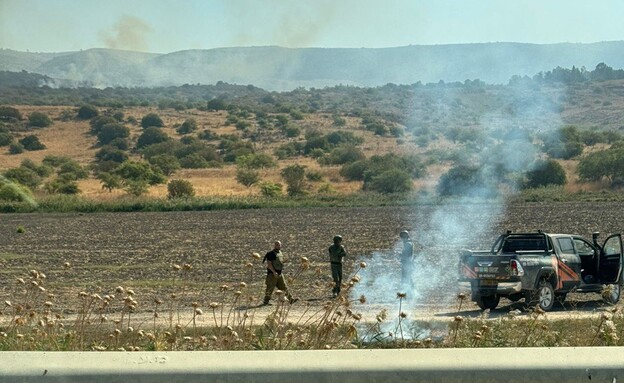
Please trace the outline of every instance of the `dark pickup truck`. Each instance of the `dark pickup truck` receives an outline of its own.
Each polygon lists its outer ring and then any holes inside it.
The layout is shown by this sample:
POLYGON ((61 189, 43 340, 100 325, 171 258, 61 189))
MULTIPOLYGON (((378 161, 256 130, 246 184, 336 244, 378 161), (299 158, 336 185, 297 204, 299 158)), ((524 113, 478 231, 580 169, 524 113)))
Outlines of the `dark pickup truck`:
POLYGON ((599 233, 593 233, 592 242, 580 236, 568 234, 551 234, 540 231, 529 233, 516 233, 508 232, 500 236, 495 242, 490 251, 477 251, 465 250, 461 252, 459 266, 460 282, 469 283, 471 290, 471 299, 477 303, 481 309, 495 309, 503 296, 515 302, 523 298, 528 305, 536 305, 545 311, 551 310, 556 300, 563 302, 568 292, 593 293, 601 293, 606 303, 615 304, 619 301, 623 282, 623 257, 622 234, 610 235, 601 246, 598 242, 599 233))

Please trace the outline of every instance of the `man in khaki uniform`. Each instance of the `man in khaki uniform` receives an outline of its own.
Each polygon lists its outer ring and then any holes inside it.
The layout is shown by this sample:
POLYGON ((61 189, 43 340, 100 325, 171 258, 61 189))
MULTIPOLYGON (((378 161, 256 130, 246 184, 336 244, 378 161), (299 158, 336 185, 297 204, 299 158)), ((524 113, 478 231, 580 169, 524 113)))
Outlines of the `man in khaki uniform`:
POLYGON ((345 249, 342 243, 342 236, 336 235, 333 239, 333 244, 328 248, 331 268, 332 278, 334 282, 334 287, 332 291, 332 297, 334 298, 338 296, 340 292, 341 288, 343 274, 342 269, 342 263, 343 259, 347 254, 345 249))
POLYGON ((274 244, 274 248, 265 255, 264 260, 266 261, 267 265, 266 287, 263 305, 268 305, 275 287, 284 292, 290 304, 295 303, 298 299, 291 296, 282 273, 283 269, 283 255, 281 251, 281 242, 277 240, 274 244))

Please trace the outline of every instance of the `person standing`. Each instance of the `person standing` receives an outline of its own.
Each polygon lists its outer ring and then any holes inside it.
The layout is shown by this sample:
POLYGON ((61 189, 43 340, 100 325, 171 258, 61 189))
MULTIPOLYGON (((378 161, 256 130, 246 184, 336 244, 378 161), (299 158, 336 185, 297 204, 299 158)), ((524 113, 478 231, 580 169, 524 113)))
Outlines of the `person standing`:
POLYGON ((401 269, 401 285, 404 287, 412 287, 412 278, 414 258, 413 250, 414 246, 410 238, 408 231, 404 230, 400 232, 400 237, 403 243, 403 248, 400 255, 401 269))
POLYGON ((342 243, 342 236, 336 234, 333 238, 333 244, 328 248, 331 268, 332 278, 334 282, 334 286, 332 292, 332 297, 335 298, 340 293, 343 275, 342 268, 342 263, 343 259, 347 254, 345 249, 342 243))
POLYGON ((299 299, 293 298, 288 289, 283 274, 283 255, 281 251, 281 241, 275 241, 273 250, 269 251, 265 256, 264 259, 267 265, 266 288, 263 304, 268 305, 275 287, 284 292, 290 304, 295 303, 299 299))

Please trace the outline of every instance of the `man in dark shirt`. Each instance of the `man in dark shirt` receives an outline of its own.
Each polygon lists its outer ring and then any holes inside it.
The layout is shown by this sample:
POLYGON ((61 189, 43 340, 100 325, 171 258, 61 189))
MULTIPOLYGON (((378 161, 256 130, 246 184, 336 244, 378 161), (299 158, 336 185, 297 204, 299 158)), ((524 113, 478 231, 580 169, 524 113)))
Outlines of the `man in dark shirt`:
POLYGON ((274 248, 266 254, 264 259, 267 264, 266 289, 263 304, 268 305, 275 287, 284 292, 290 304, 295 303, 298 299, 291 296, 282 273, 283 269, 283 255, 281 251, 281 242, 277 240, 274 244, 274 248))
POLYGON ((332 292, 332 297, 336 297, 340 293, 343 275, 342 270, 342 264, 343 258, 347 255, 344 247, 342 244, 342 238, 339 234, 333 237, 333 244, 328 248, 331 268, 332 278, 334 282, 334 286, 332 292))

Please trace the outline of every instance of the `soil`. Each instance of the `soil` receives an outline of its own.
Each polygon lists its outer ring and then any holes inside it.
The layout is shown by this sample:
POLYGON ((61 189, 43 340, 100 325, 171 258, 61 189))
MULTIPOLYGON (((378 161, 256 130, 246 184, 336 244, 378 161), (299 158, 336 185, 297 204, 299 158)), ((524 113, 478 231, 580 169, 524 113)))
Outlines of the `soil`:
MULTIPOLYGON (((327 249, 334 235, 341 234, 349 256, 344 265, 345 283, 356 273, 361 279, 352 286, 342 290, 352 302, 353 310, 373 319, 382 309, 403 311, 411 319, 452 319, 455 315, 478 316, 482 313, 474 303, 464 300, 459 309, 457 277, 457 254, 462 248, 487 249, 500 234, 507 230, 519 232, 541 229, 548 232, 575 233, 591 238, 591 232, 600 231, 602 238, 621 231, 623 202, 582 202, 577 203, 483 204, 428 205, 401 207, 266 209, 192 212, 61 214, 0 214, 0 298, 15 302, 26 298, 36 305, 52 299, 56 311, 69 315, 78 311, 84 302, 79 293, 106 295, 114 294, 118 297, 107 309, 111 313, 120 312, 128 289, 132 290, 136 313, 152 317, 155 310, 162 312, 167 308, 192 314, 193 305, 211 314, 210 302, 224 303, 238 312, 254 307, 258 320, 278 306, 257 307, 263 297, 265 267, 252 253, 262 256, 271 249, 274 240, 282 241, 282 249, 288 260, 285 269, 291 293, 301 300, 290 308, 298 313, 319 311, 331 298, 331 276, 327 259, 327 249), (400 268, 396 254, 400 246, 398 232, 408 229, 416 245, 416 270, 412 289, 399 286, 400 268), (40 296, 27 298, 32 290, 30 269, 46 275, 35 280, 45 289, 40 296), (307 257, 310 267, 303 271, 301 257, 307 257), (406 299, 397 299, 397 292, 406 292, 406 299), (360 262, 366 262, 367 268, 360 269, 360 262), (124 292, 116 292, 117 286, 124 287, 124 292), (15 283, 21 277, 27 284, 15 283), (163 304, 153 303, 159 298, 163 304)), ((548 316, 583 315, 610 308, 601 302, 599 294, 569 294, 565 304, 556 307, 548 316)), ((503 300, 490 316, 505 315, 511 310, 521 309, 519 304, 503 300)), ((205 322, 214 319, 204 314, 205 322)))

